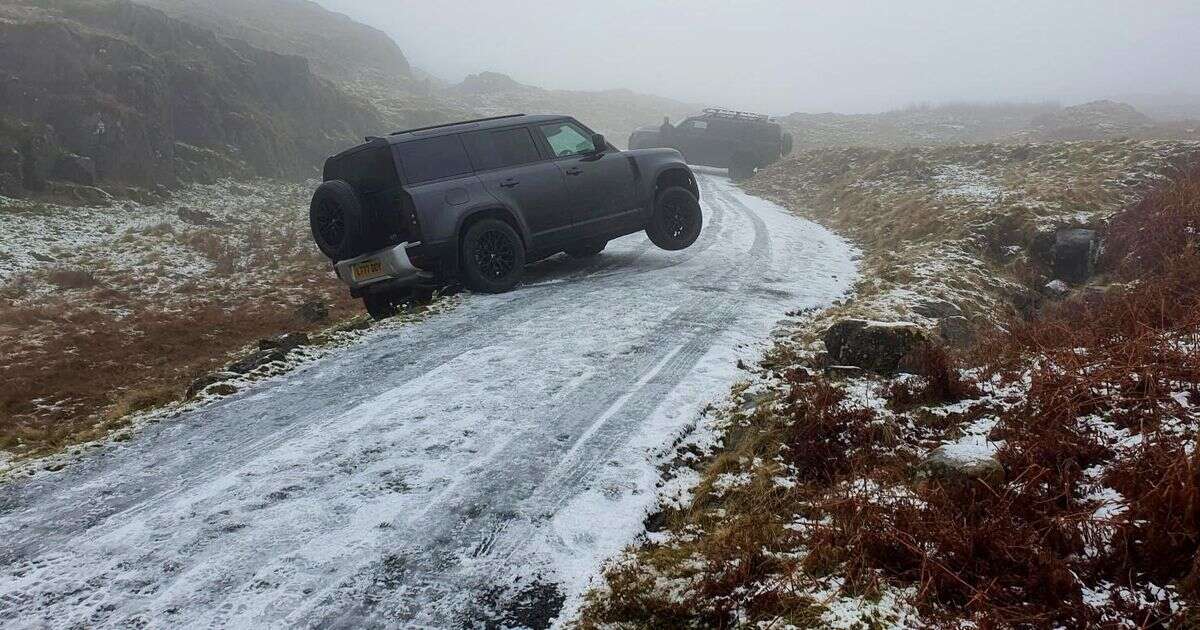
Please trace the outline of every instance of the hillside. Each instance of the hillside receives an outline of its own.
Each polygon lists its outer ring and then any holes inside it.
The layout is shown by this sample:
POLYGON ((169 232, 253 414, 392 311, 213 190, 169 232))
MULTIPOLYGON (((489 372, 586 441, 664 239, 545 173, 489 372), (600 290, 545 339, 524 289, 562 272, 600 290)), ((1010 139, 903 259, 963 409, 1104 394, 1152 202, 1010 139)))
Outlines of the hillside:
POLYGON ((818 114, 794 113, 780 119, 795 135, 797 146, 803 148, 853 147, 902 147, 991 143, 1017 144, 1077 140, 1100 140, 1126 137, 1142 139, 1200 140, 1200 121, 1156 121, 1128 104, 1109 101, 1099 101, 1066 107, 1051 103, 974 104, 967 103, 912 107, 878 114, 818 114))
POLYGON ((0 40, 6 44, 0 63, 0 153, 0 194, 15 196, 47 188, 49 179, 87 186, 100 182, 150 187, 186 181, 210 181, 221 176, 309 177, 315 174, 322 158, 382 126, 378 115, 312 73, 307 60, 260 49, 238 40, 219 38, 210 31, 176 20, 157 10, 123 0, 16 0, 0 7, 0 40))
POLYGON ((862 246, 861 278, 852 296, 825 312, 797 310, 779 325, 774 348, 707 418, 717 438, 683 442, 661 479, 660 511, 646 518, 648 537, 612 562, 584 609, 580 627, 794 627, 799 628, 960 627, 1195 627, 1198 577, 1195 506, 1200 372, 1196 231, 1200 208, 1200 143, 1111 140, 1037 145, 814 150, 802 152, 757 174, 745 187, 849 236, 862 246))
POLYGON ((446 94, 485 116, 516 112, 532 114, 564 113, 573 115, 607 136, 609 140, 618 146, 625 146, 632 131, 637 127, 659 123, 665 115, 677 120, 699 110, 702 106, 689 104, 662 97, 641 94, 626 90, 588 91, 550 90, 523 84, 503 74, 490 72, 468 76, 464 81, 447 89, 446 94))
POLYGON ((344 82, 366 79, 380 81, 406 81, 412 78, 411 68, 399 46, 385 33, 340 14, 329 11, 309 0, 137 0, 143 4, 153 6, 176 18, 209 28, 221 36, 245 41, 259 48, 304 57, 310 60, 314 72, 329 81, 344 82))

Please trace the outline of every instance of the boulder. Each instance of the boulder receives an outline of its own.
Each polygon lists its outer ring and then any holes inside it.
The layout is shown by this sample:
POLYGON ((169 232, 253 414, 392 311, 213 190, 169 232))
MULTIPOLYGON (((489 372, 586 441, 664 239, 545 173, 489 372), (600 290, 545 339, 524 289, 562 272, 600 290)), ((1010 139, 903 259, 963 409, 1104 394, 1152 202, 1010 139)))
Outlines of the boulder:
POLYGON ((228 368, 229 371, 238 374, 247 374, 271 363, 284 360, 290 351, 280 348, 271 348, 257 351, 231 364, 228 368))
POLYGON ((319 300, 308 300, 299 306, 295 312, 296 318, 303 322, 311 324, 320 324, 328 321, 330 317, 330 313, 328 305, 319 300))
POLYGON ((0 144, 0 175, 10 175, 17 178, 21 177, 23 157, 17 147, 0 144))
POLYGON ((307 345, 310 341, 308 335, 302 332, 277 335, 269 338, 261 339, 258 344, 260 350, 282 350, 289 351, 307 345))
POLYGON ((1054 278, 1073 284, 1079 284, 1085 282, 1093 275, 1099 247, 1098 232, 1090 229, 1072 228, 1056 231, 1054 244, 1051 249, 1051 263, 1054 278))
POLYGON ((62 156, 57 160, 52 171, 53 178, 85 186, 94 186, 97 180, 95 163, 91 158, 71 153, 62 156))
POLYGON ((915 314, 932 319, 942 319, 950 317, 957 317, 962 315, 962 310, 956 305, 946 300, 935 298, 922 298, 914 304, 911 308, 915 314))
POLYGON ((217 226, 223 224, 213 215, 205 211, 186 207, 180 207, 177 211, 177 215, 181 221, 188 224, 203 227, 217 226))
POLYGON ((25 198, 25 190, 22 182, 19 176, 8 173, 0 172, 0 196, 12 198, 25 198))
POLYGON ((1064 298, 1071 293, 1071 288, 1067 283, 1062 280, 1054 280, 1046 284, 1043 290, 1044 294, 1050 297, 1058 299, 1064 298))
POLYGON ((1006 480, 1003 466, 995 456, 995 449, 984 443, 956 443, 941 446, 935 449, 919 464, 917 474, 919 478, 936 480, 944 482, 960 482, 966 480, 977 480, 995 488, 1006 480))
POLYGON ((185 394, 187 400, 193 399, 212 385, 222 382, 231 377, 230 374, 222 372, 213 372, 202 376, 194 380, 189 386, 185 394))
POLYGON ((968 346, 975 341, 975 331, 974 327, 968 318, 961 316, 952 316, 939 320, 937 328, 938 336, 950 345, 961 348, 968 346))
POLYGON ((928 333, 917 324, 906 322, 892 323, 874 322, 863 320, 844 320, 834 324, 825 333, 824 339, 831 365, 853 366, 884 374, 892 374, 898 371, 907 371, 914 363, 913 358, 931 344, 928 333))

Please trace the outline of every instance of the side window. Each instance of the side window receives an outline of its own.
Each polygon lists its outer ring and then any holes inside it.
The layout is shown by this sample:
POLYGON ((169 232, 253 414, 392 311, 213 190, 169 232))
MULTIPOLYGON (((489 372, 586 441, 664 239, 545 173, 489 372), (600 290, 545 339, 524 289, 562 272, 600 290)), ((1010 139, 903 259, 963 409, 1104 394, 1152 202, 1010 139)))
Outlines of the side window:
POLYGON ((689 126, 691 129, 700 131, 708 129, 708 122, 699 120, 695 121, 690 121, 689 126))
POLYGON ((548 125, 544 125, 540 128, 556 157, 567 157, 595 153, 595 147, 591 139, 582 129, 571 123, 556 123, 548 125))
POLYGON ((477 170, 487 170, 515 166, 534 162, 541 159, 532 134, 528 128, 518 128, 496 131, 483 131, 465 135, 464 140, 471 158, 477 170))
POLYGON ((451 135, 395 144, 395 152, 408 183, 414 184, 471 173, 473 169, 458 135, 451 135))

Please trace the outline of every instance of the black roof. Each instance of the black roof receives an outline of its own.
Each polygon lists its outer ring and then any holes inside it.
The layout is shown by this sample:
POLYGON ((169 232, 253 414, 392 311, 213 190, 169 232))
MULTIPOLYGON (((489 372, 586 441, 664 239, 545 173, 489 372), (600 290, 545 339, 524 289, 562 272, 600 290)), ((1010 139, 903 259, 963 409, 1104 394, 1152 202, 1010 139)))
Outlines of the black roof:
POLYGON ((389 135, 388 140, 392 143, 399 143, 411 140, 441 136, 470 131, 493 129, 514 125, 539 124, 563 120, 570 117, 563 115, 536 115, 514 114, 515 115, 502 116, 465 121, 396 132, 389 135))

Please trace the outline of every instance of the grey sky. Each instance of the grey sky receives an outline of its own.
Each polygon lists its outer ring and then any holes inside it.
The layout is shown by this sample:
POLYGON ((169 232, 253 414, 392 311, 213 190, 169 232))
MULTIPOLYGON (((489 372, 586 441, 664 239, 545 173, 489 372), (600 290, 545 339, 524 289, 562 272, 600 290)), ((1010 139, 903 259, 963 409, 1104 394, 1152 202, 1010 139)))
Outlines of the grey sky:
POLYGON ((552 88, 597 89, 620 87, 697 102, 786 113, 793 111, 877 111, 913 103, 959 100, 1058 100, 1072 102, 1127 93, 1200 93, 1200 0, 847 0, 843 1, 731 0, 523 0, 473 2, 468 0, 317 0, 322 4, 392 33, 414 64, 451 81, 482 70, 502 71, 523 82, 552 88))

